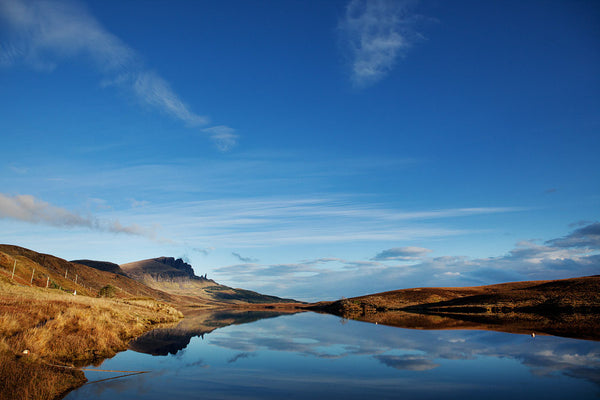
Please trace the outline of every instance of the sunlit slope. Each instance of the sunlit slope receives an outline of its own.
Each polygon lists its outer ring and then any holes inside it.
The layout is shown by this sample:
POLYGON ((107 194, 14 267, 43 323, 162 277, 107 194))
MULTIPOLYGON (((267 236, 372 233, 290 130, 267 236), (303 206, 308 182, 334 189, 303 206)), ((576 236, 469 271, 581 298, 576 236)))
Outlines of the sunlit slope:
POLYGON ((255 304, 278 303, 296 303, 294 299, 284 299, 274 296, 265 295, 252 291, 224 286, 205 276, 196 276, 191 266, 182 260, 169 257, 159 257, 120 265, 121 269, 129 276, 153 288, 177 295, 194 297, 202 301, 219 303, 238 304, 250 303, 255 304))
POLYGON ((81 260, 70 262, 54 256, 11 245, 0 245, 0 274, 11 279, 18 284, 59 290, 97 298, 103 288, 112 287, 111 294, 118 298, 149 297, 179 305, 207 306, 280 303, 294 303, 294 300, 265 295, 252 291, 227 287, 207 278, 196 276, 191 266, 180 259, 163 257, 119 265, 105 261, 81 260))
POLYGON ((102 289, 110 285, 115 289, 110 291, 110 295, 118 298, 149 297, 160 300, 171 302, 176 300, 173 295, 147 286, 124 275, 93 268, 89 266, 68 261, 51 255, 39 253, 21 247, 9 245, 0 245, 0 273, 10 278, 16 283, 44 288, 55 289, 72 293, 76 291, 78 295, 97 297, 102 289))

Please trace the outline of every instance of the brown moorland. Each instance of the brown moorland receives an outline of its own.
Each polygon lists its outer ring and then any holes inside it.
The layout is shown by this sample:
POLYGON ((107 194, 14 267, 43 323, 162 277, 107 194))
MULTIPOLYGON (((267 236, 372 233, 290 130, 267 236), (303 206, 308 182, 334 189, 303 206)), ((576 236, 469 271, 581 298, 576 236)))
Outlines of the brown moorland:
POLYGON ((126 349, 130 340, 164 323, 176 322, 184 316, 178 309, 185 310, 188 315, 203 309, 227 305, 244 308, 244 299, 257 303, 250 306, 257 309, 296 308, 294 303, 279 304, 278 298, 219 285, 209 280, 210 286, 217 292, 229 293, 233 299, 223 296, 224 301, 218 301, 218 296, 194 296, 193 291, 188 293, 171 293, 148 286, 128 276, 113 265, 83 259, 80 263, 67 261, 54 256, 11 245, 0 245, 0 388, 0 399, 49 399, 60 398, 68 391, 85 383, 86 379, 79 366, 95 363, 126 349), (92 264, 95 268, 81 263, 92 264))
POLYGON ((401 327, 423 329, 487 329, 517 333, 541 333, 585 339, 600 340, 600 276, 585 277, 548 281, 527 281, 475 287, 405 289, 339 300, 334 302, 322 302, 309 307, 315 310, 334 314, 346 318, 401 327))
POLYGON ((165 303, 148 298, 112 299, 77 296, 58 290, 23 286, 12 282, 4 276, 0 276, 0 381, 2 385, 0 399, 53 399, 86 382, 84 374, 76 366, 97 362, 127 348, 127 342, 161 323, 175 322, 182 318, 182 313, 165 303))
POLYGON ((196 277, 183 261, 165 257, 137 262, 134 267, 87 260, 72 262, 16 246, 0 245, 0 388, 0 399, 55 399, 85 382, 85 376, 78 366, 96 363, 126 348, 131 340, 163 324, 181 320, 183 311, 186 318, 177 327, 160 329, 131 344, 138 351, 157 352, 174 351, 192 336, 206 333, 221 326, 253 319, 309 310, 332 313, 346 318, 416 329, 487 329, 518 333, 542 333, 588 339, 600 340, 600 276, 548 281, 517 282, 478 287, 406 289, 310 305, 239 289, 228 288, 204 277, 196 277), (157 264, 166 263, 185 273, 163 269, 157 264))

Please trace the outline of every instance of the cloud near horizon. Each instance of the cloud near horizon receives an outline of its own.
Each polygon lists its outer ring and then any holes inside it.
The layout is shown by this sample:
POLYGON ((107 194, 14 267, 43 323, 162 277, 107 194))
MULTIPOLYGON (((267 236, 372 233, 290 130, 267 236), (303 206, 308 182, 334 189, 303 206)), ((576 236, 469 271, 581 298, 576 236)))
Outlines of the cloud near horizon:
MULTIPOLYGON (((63 61, 78 57, 87 58, 101 74, 103 86, 114 86, 124 89, 135 97, 138 101, 182 122, 187 126, 194 127, 209 124, 209 119, 192 111, 173 90, 168 82, 156 73, 144 66, 140 55, 116 36, 109 32, 80 4, 73 1, 64 1, 54 0, 39 2, 20 0, 0 0, 0 22, 4 22, 4 32, 6 36, 0 45, 0 66, 9 67, 22 63, 40 71, 52 71, 63 61)), ((216 127, 202 129, 201 132, 206 133, 220 151, 227 151, 236 144, 237 137, 231 128, 221 125, 216 127), (227 134, 226 128, 232 131, 227 134)))
POLYGON ((498 257, 472 258, 465 256, 455 256, 425 257, 432 250, 415 247, 400 247, 381 251, 369 261, 361 260, 347 260, 333 257, 308 260, 298 263, 270 265, 266 264, 250 264, 223 266, 213 271, 216 275, 254 286, 248 288, 309 301, 330 300, 411 287, 483 285, 512 281, 558 279, 598 274, 600 270, 600 243, 597 239, 599 223, 594 222, 573 231, 562 238, 552 239, 540 244, 530 241, 519 241, 512 250, 498 257))
POLYGON ((428 249, 420 247, 402 247, 398 248, 394 248, 382 251, 375 256, 372 260, 377 261, 388 261, 392 260, 407 261, 418 259, 433 251, 433 250, 428 249))
POLYGON ((53 205, 29 195, 20 195, 10 196, 0 193, 0 219, 5 218, 36 224, 42 224, 55 227, 68 228, 88 228, 92 230, 132 235, 145 237, 153 240, 164 241, 164 239, 157 239, 155 232, 153 230, 142 227, 136 224, 126 225, 122 225, 118 220, 108 221, 103 221, 91 216, 84 217, 78 214, 53 205))

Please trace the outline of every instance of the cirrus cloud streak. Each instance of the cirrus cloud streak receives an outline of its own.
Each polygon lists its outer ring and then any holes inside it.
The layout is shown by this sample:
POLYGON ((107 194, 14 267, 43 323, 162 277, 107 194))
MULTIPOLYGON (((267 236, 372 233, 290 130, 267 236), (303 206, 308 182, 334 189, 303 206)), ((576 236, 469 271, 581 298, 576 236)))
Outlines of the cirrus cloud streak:
MULTIPOLYGON (((177 94, 166 80, 145 66, 140 55, 116 36, 108 31, 80 3, 54 0, 39 2, 19 0, 0 0, 0 22, 4 23, 6 36, 0 45, 0 66, 9 67, 21 63, 42 71, 53 71, 60 62, 79 57, 90 60, 103 77, 102 82, 103 86, 116 86, 129 92, 141 103, 157 110, 192 127, 208 124, 209 119, 194 112, 190 108, 177 94)), ((214 142, 219 150, 226 151, 235 145, 237 137, 234 130, 224 125, 202 129, 214 142)))
POLYGON ((103 220, 90 216, 83 216, 79 214, 51 204, 30 195, 20 195, 10 196, 0 193, 0 219, 5 218, 31 223, 40 224, 63 228, 88 228, 93 230, 147 237, 153 240, 157 239, 154 231, 143 227, 136 224, 126 225, 121 224, 118 220, 108 221, 103 220))

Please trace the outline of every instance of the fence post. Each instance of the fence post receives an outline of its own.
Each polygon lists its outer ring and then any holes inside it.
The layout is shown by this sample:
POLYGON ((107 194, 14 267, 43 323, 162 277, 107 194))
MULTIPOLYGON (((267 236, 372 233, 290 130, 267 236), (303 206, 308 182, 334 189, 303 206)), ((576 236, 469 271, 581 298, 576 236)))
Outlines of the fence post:
POLYGON ((31 278, 30 283, 30 285, 32 285, 33 277, 34 277, 35 269, 33 269, 31 278))
POLYGON ((14 280, 14 277, 16 265, 16 258, 14 261, 13 269, 12 273, 11 280, 14 280))
POLYGON ((76 273, 75 283, 77 284, 78 275, 76 273))

